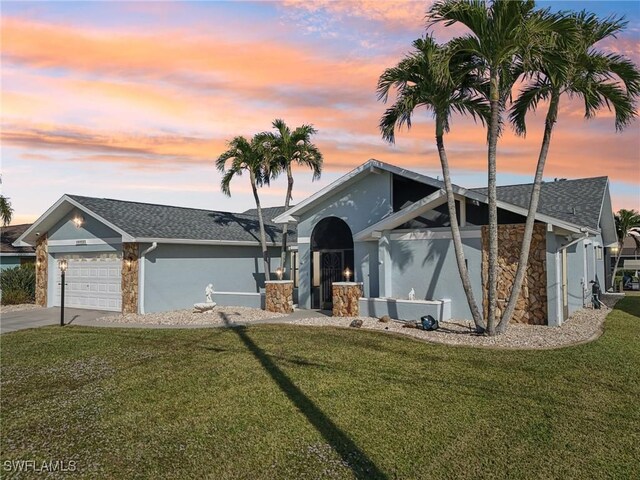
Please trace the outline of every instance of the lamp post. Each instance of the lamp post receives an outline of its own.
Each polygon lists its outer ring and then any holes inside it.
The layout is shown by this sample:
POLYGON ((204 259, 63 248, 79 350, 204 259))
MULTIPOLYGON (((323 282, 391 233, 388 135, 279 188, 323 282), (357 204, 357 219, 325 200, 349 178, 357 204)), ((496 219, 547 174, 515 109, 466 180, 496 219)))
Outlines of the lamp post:
POLYGON ((60 322, 60 326, 64 326, 64 302, 65 296, 64 298, 65 292, 65 274, 67 269, 68 263, 67 265, 67 260, 63 259, 58 261, 58 267, 61 273, 61 289, 60 322))

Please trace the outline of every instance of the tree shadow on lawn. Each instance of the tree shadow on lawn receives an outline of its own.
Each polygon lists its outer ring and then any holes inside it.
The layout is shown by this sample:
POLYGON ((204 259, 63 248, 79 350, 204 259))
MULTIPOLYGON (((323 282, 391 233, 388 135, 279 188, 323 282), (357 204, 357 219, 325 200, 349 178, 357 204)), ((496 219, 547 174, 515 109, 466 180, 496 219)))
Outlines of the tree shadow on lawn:
POLYGON ((291 380, 272 360, 261 348, 256 345, 248 335, 245 327, 232 324, 228 318, 224 318, 225 323, 234 331, 245 345, 275 382, 281 390, 331 446, 351 469, 357 479, 386 479, 387 477, 355 443, 351 438, 347 435, 317 406, 291 380))

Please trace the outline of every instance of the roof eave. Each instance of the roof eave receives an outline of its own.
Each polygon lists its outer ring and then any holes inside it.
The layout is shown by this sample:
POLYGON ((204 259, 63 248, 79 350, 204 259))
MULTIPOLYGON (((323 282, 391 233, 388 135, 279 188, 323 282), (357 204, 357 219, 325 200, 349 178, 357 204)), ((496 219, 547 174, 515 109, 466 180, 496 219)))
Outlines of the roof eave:
POLYGON ((21 235, 16 240, 12 245, 15 247, 33 247, 37 242, 37 240, 32 243, 26 241, 25 239, 30 236, 33 232, 37 232, 38 228, 50 215, 54 214, 56 210, 60 208, 65 202, 81 210, 107 226, 121 235, 122 235, 122 242, 129 242, 133 241, 133 237, 122 229, 116 226, 69 196, 65 194, 57 201, 43 214, 21 235))

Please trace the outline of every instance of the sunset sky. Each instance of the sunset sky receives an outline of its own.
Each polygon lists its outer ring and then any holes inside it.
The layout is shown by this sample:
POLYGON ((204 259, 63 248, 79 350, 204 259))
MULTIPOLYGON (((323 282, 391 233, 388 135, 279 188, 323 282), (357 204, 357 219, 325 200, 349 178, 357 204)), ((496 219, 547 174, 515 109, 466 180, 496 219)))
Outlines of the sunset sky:
MULTIPOLYGON (((376 100, 375 87, 378 76, 408 52, 414 39, 424 34, 424 14, 429 2, 355 1, 289 1, 279 2, 1 2, 1 122, 2 190, 15 207, 14 224, 32 222, 65 193, 240 212, 254 205, 246 177, 232 183, 232 199, 219 193, 220 176, 212 164, 231 137, 267 130, 276 117, 293 126, 311 122, 320 132, 314 139, 326 158, 322 179, 312 183, 309 171, 297 171, 293 202, 299 201, 371 157, 434 176, 440 175, 431 117, 426 111, 418 112, 412 131, 400 133, 393 147, 382 140, 376 126, 385 106, 376 100)), ((564 97, 546 171, 546 178, 609 175, 615 208, 640 208, 640 125, 638 121, 622 133, 616 133, 611 112, 603 111, 596 119, 584 121, 579 105, 564 97)), ((467 187, 486 185, 485 130, 468 119, 456 117, 446 141, 455 182, 467 187)), ((499 184, 531 182, 541 136, 545 107, 532 117, 526 140, 507 132, 498 145, 499 184)), ((538 2, 554 9, 585 8, 601 15, 625 15, 630 24, 622 36, 601 46, 608 51, 622 52, 640 63, 640 8, 637 1, 579 2, 538 2)), ((264 205, 283 204, 285 184, 280 181, 261 191, 264 205)), ((458 32, 440 28, 434 33, 444 41, 458 32)))

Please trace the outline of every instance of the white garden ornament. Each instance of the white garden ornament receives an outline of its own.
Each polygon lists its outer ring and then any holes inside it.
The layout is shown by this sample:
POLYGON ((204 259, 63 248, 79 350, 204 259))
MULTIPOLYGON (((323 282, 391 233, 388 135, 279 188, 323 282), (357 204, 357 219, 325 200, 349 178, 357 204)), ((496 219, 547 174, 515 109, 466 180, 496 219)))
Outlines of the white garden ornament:
POLYGON ((204 303, 198 303, 194 304, 194 309, 201 313, 212 310, 217 304, 213 301, 212 296, 213 298, 214 289, 212 284, 208 284, 205 290, 205 294, 206 302, 204 303))

